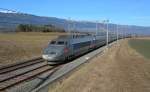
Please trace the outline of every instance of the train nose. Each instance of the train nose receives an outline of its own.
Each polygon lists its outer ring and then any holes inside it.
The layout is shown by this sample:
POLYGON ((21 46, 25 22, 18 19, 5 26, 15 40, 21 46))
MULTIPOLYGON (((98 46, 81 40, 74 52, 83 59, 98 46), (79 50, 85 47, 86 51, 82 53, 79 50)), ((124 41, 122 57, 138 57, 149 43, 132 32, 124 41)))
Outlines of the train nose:
POLYGON ((53 47, 51 46, 51 47, 45 49, 44 52, 42 56, 42 58, 49 61, 54 61, 60 58, 60 56, 62 55, 63 48, 60 48, 60 47, 58 48, 57 46, 53 47), (57 48, 56 48, 57 47, 57 48))
POLYGON ((55 59, 56 57, 56 55, 42 55, 42 58, 46 60, 51 61, 55 59))
POLYGON ((46 60, 53 60, 57 57, 57 53, 52 51, 53 52, 49 52, 47 53, 42 55, 42 58, 46 60))
POLYGON ((57 51, 58 52, 50 51, 49 52, 42 55, 42 58, 49 61, 53 61, 57 60, 61 53, 57 51))

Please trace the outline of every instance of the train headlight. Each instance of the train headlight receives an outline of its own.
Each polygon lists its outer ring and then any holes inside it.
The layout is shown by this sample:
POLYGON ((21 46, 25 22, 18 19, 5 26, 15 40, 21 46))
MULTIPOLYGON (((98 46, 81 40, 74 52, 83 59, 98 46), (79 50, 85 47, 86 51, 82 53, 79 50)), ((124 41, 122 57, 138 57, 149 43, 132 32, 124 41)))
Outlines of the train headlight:
POLYGON ((42 58, 46 60, 52 60, 57 56, 55 55, 42 55, 42 58))

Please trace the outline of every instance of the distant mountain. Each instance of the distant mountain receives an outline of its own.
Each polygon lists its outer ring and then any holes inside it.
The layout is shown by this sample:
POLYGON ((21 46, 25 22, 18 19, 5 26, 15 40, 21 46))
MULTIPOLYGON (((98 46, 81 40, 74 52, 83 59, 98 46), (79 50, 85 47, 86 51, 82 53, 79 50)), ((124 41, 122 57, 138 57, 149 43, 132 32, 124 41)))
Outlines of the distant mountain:
POLYGON ((28 14, 14 13, 1 13, 0 11, 0 28, 2 29, 6 29, 4 28, 9 29, 15 29, 15 27, 19 24, 26 24, 41 25, 46 25, 51 24, 56 25, 62 27, 66 26, 61 24, 64 24, 65 20, 64 19, 60 19, 52 17, 42 17, 28 14))
MULTIPOLYGON (((53 17, 44 17, 28 14, 18 13, 14 12, 10 12, 0 11, 0 31, 15 31, 16 26, 20 24, 25 24, 42 25, 48 25, 50 24, 58 27, 63 28, 67 30, 68 26, 69 23, 70 27, 72 30, 85 31, 95 32, 95 28, 96 24, 91 22, 85 21, 73 21, 75 22, 68 21, 64 19, 61 19, 53 17)), ((118 27, 120 31, 131 32, 129 33, 146 34, 150 34, 150 27, 135 26, 123 25, 119 25, 118 27)), ((109 30, 112 31, 116 30, 116 24, 109 24, 109 30)), ((100 28, 101 30, 106 28, 106 25, 99 23, 98 26, 99 30, 100 28)))

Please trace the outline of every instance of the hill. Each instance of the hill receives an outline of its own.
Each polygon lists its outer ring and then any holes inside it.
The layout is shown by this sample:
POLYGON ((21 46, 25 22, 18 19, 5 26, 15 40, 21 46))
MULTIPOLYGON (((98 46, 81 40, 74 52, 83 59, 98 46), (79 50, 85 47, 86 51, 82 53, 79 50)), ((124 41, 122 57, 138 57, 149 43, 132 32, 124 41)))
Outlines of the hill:
MULTIPOLYGON (((71 22, 70 20, 70 22, 65 19, 63 19, 52 17, 45 17, 28 14, 18 13, 6 13, 0 12, 0 31, 15 31, 16 26, 20 24, 25 24, 42 25, 54 25, 58 27, 63 28, 67 30, 69 22, 71 27, 71 28, 79 31, 88 31, 92 32, 94 31, 95 33, 95 24, 94 22, 82 21, 77 21, 71 22), (73 26, 73 25, 75 25, 74 29, 73 26)), ((143 34, 150 34, 150 27, 135 26, 123 25, 119 25, 119 31, 124 31, 132 33, 143 34)), ((109 30, 112 31, 116 30, 116 24, 109 24, 109 30)), ((105 27, 107 26, 101 23, 99 23, 99 27, 101 30, 105 28, 103 27, 107 28, 105 27)))

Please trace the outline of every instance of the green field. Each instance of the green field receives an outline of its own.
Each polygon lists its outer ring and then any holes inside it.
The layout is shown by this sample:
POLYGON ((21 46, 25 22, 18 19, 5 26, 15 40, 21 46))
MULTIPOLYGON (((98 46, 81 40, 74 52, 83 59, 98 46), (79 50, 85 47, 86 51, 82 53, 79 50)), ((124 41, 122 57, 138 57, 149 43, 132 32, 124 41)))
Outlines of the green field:
POLYGON ((131 39, 133 40, 129 40, 129 43, 131 47, 141 54, 145 57, 149 59, 150 59, 150 38, 149 40, 147 39, 131 39))

